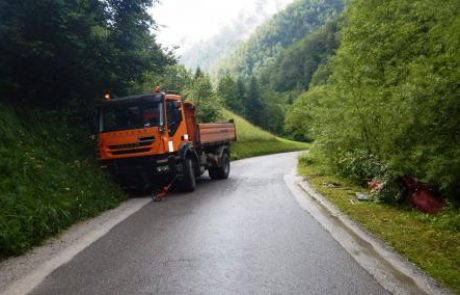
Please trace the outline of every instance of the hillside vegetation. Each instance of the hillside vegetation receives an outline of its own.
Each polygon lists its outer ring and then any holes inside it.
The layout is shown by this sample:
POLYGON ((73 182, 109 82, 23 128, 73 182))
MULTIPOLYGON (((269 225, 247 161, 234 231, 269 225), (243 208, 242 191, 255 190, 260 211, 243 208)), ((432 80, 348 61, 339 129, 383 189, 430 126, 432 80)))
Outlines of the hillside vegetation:
POLYGON ((343 8, 343 0, 296 0, 285 9, 277 14, 261 26, 252 34, 248 40, 239 46, 232 52, 223 57, 220 63, 215 70, 219 76, 228 72, 230 75, 241 75, 244 77, 249 77, 272 63, 282 52, 286 48, 292 44, 304 38, 316 29, 321 27, 328 21, 334 18, 343 8))
MULTIPOLYGON (((284 120, 286 111, 300 93, 306 90, 316 71, 319 67, 326 63, 328 57, 338 46, 338 39, 336 35, 338 28, 338 16, 344 8, 343 0, 297 0, 291 4, 257 29, 248 40, 225 56, 213 72, 213 76, 218 78, 220 86, 234 88, 239 84, 244 84, 245 92, 237 95, 222 94, 225 106, 255 124, 274 133, 299 139, 306 139, 284 128, 284 120)), ((322 75, 317 75, 316 80, 322 79, 322 75)))
MULTIPOLYGON (((444 1, 422 0, 407 2, 396 1, 360 0, 348 1, 344 12, 342 1, 297 0, 260 27, 245 44, 222 60, 217 90, 217 94, 224 106, 263 129, 299 140, 313 141, 313 155, 325 162, 331 170, 362 184, 374 178, 393 185, 387 189, 393 192, 398 189, 394 181, 408 174, 440 189, 442 195, 456 203, 460 202, 460 139, 458 128, 460 124, 459 83, 460 79, 459 30, 460 2, 454 0, 444 1), (430 9, 435 3, 440 7, 436 10, 430 9)), ((384 196, 388 201, 393 197, 384 196)))
POLYGON ((235 160, 255 156, 276 153, 302 150, 306 150, 308 148, 308 144, 300 142, 292 141, 280 138, 255 126, 237 115, 227 110, 223 110, 222 115, 225 120, 233 119, 235 123, 237 131, 237 142, 231 145, 232 157, 235 160))
POLYGON ((95 215, 100 212, 114 207, 127 197, 113 182, 109 176, 101 172, 93 157, 93 149, 86 134, 68 126, 61 121, 58 113, 38 111, 32 111, 17 113, 11 108, 0 105, 0 259, 10 255, 18 255, 38 244, 46 238, 61 231, 73 223, 95 215))
MULTIPOLYGON (((328 63, 329 77, 300 96, 290 114, 290 121, 301 128, 304 135, 315 139, 314 154, 335 171, 359 183, 364 183, 373 178, 381 179, 391 186, 388 191, 393 192, 398 189, 394 184, 399 177, 409 175, 439 188, 443 196, 455 202, 460 203, 460 118, 459 89, 460 73, 460 34, 460 2, 455 0, 441 1, 423 0, 406 2, 394 0, 383 3, 379 1, 354 0, 344 15, 346 20, 342 29, 340 46, 328 63), (430 9, 434 3, 438 3, 437 9, 430 9)), ((383 199, 397 201, 395 197, 382 195, 383 199)))

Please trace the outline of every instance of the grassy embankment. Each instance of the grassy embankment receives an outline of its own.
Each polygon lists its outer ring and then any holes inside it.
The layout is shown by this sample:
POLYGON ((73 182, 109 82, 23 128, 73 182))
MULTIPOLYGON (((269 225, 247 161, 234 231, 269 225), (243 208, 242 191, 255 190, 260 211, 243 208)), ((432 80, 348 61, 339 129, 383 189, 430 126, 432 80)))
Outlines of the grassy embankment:
POLYGON ((236 160, 255 156, 292 151, 305 150, 308 148, 308 144, 289 140, 277 137, 253 125, 239 116, 227 110, 223 110, 223 116, 225 120, 234 119, 237 131, 237 142, 232 145, 232 159, 236 160))
POLYGON ((16 113, 12 108, 0 106, 0 260, 8 256, 21 254, 35 245, 39 244, 46 238, 57 233, 75 222, 94 216, 103 211, 116 206, 126 197, 99 168, 92 157, 94 153, 85 133, 63 125, 60 113, 41 113, 37 111, 16 113))
POLYGON ((299 173, 306 178, 313 187, 342 211, 361 224, 367 229, 424 270, 430 275, 456 292, 460 295, 460 210, 449 209, 435 217, 421 213, 408 207, 398 207, 372 202, 357 202, 355 196, 355 192, 360 192, 370 193, 365 189, 355 185, 344 179, 330 174, 325 168, 312 161, 312 159, 301 158, 299 162, 299 173), (324 183, 333 183, 340 185, 336 188, 323 186, 324 183))

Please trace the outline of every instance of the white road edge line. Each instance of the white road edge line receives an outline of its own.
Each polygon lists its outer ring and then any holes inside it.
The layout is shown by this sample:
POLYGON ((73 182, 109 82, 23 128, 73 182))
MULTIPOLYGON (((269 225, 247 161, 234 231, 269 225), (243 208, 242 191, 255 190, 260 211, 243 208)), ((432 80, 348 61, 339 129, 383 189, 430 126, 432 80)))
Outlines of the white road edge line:
MULTIPOLYGON (((129 200, 114 210, 121 210, 121 213, 105 222, 84 236, 75 244, 71 245, 54 257, 36 268, 22 278, 10 284, 2 294, 7 295, 26 294, 33 290, 37 286, 52 272, 64 264, 70 261, 74 257, 94 242, 108 233, 115 226, 126 219, 130 216, 138 211, 146 205, 151 202, 151 198, 143 198, 139 199, 133 199, 129 200)), ((94 218, 97 219, 104 216, 94 218)))
POLYGON ((356 262, 375 278, 380 285, 393 294, 452 294, 450 291, 443 288, 431 278, 424 273, 417 267, 359 226, 340 211, 312 188, 293 170, 289 174, 284 176, 284 180, 290 190, 301 207, 315 218, 332 236, 355 260, 356 262))

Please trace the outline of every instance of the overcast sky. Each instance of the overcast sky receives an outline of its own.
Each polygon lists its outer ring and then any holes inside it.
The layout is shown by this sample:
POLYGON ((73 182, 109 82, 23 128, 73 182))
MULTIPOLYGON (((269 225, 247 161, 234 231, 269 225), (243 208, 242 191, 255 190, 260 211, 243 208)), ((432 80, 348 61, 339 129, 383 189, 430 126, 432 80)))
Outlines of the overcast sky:
POLYGON ((283 8, 289 3, 293 2, 293 0, 161 0, 150 10, 154 19, 160 27, 156 33, 158 42, 166 47, 179 46, 183 52, 199 41, 205 40, 218 33, 220 29, 225 26, 237 22, 239 17, 243 15, 252 15, 256 12, 268 16, 273 14, 283 8))

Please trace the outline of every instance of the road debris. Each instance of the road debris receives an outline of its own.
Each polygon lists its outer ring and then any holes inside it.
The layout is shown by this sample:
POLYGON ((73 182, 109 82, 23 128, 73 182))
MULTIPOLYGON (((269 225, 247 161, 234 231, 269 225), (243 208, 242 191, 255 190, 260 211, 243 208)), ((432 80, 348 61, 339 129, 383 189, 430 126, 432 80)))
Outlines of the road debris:
POLYGON ((373 199, 367 194, 366 194, 359 192, 357 192, 355 193, 357 200, 362 201, 370 201, 373 199))
POLYGON ((340 186, 340 184, 336 183, 323 182, 322 185, 323 187, 328 188, 339 188, 340 186))

